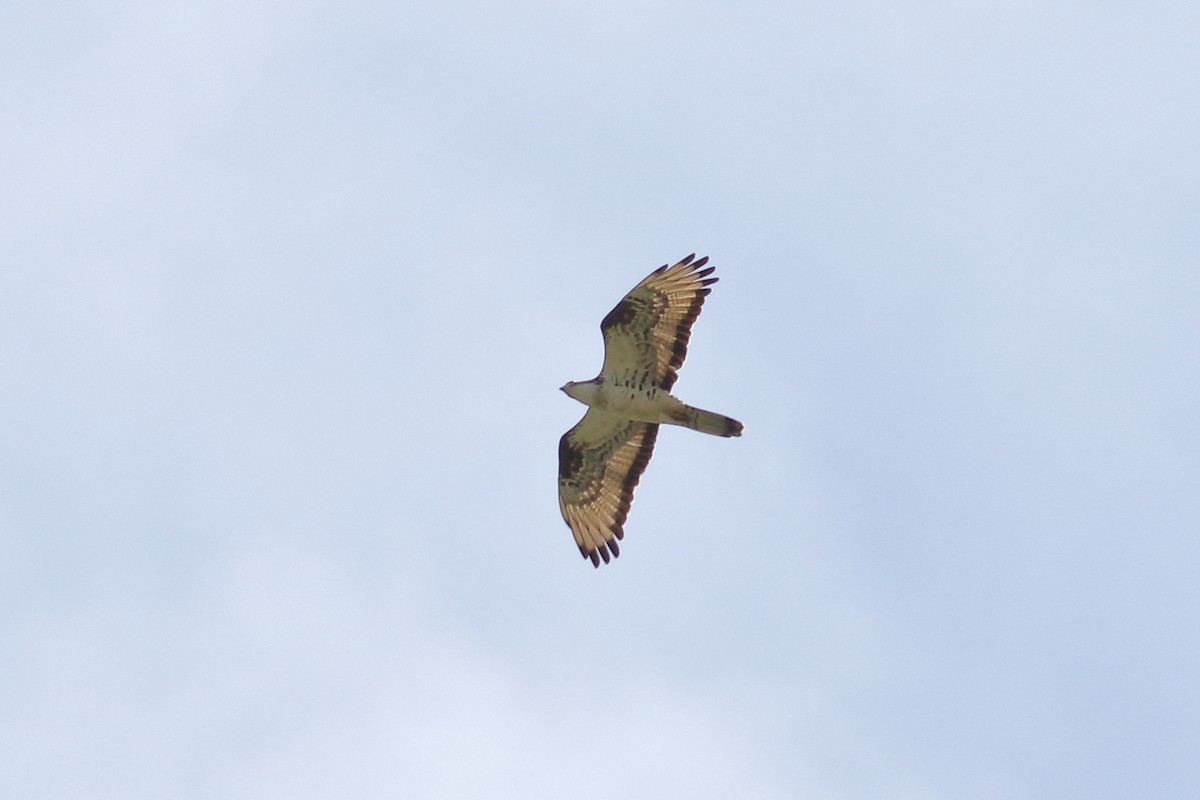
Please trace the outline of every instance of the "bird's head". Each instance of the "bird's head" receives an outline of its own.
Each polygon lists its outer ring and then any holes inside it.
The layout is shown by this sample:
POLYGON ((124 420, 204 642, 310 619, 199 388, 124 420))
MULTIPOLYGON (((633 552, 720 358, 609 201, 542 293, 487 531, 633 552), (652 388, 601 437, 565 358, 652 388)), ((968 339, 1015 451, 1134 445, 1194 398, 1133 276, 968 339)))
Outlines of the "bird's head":
POLYGON ((599 378, 588 381, 569 381, 560 388, 564 393, 580 402, 590 405, 589 398, 593 396, 599 385, 599 378))
POLYGON ((576 396, 574 392, 579 383, 574 381, 569 381, 561 387, 560 390, 569 396, 575 398, 576 396))

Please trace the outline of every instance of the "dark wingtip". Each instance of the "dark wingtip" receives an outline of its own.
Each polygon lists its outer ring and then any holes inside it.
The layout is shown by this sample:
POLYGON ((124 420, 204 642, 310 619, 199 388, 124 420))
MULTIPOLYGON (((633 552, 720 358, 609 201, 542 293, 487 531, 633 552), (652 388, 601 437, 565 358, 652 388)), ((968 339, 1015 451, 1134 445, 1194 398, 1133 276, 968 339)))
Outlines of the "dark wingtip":
MULTIPOLYGON (((704 256, 697 260, 695 262, 692 266, 697 269, 703 266, 708 262, 709 258, 708 256, 704 256)), ((709 268, 709 272, 710 271, 715 268, 709 268)))
POLYGON ((695 257, 695 253, 692 253, 680 260, 679 264, 686 265, 691 264, 691 263, 695 257))

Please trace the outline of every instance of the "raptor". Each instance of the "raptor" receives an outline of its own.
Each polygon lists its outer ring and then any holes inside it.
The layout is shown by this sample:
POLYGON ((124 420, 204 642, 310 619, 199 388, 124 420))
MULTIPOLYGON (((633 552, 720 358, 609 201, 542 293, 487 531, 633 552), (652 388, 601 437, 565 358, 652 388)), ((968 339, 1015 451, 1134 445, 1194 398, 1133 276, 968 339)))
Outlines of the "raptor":
POLYGON ((621 554, 618 545, 638 481, 650 460, 660 424, 675 425, 722 437, 740 437, 744 425, 730 417, 689 406, 670 394, 686 354, 691 328, 716 278, 706 256, 696 260, 693 253, 672 266, 663 265, 640 282, 601 321, 605 352, 600 375, 588 381, 568 382, 560 390, 589 407, 581 421, 562 436, 559 446, 559 502, 562 516, 572 531, 581 554, 596 567, 621 554))

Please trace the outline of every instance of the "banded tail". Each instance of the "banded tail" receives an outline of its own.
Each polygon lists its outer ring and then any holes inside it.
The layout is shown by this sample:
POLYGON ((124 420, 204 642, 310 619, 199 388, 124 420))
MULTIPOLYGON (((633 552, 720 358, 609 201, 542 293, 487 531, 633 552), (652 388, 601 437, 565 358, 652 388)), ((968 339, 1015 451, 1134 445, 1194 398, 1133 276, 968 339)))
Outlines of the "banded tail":
POLYGON ((684 404, 680 410, 671 414, 673 421, 685 427, 708 434, 724 437, 739 437, 743 430, 743 424, 732 418, 713 412, 689 406, 684 404))

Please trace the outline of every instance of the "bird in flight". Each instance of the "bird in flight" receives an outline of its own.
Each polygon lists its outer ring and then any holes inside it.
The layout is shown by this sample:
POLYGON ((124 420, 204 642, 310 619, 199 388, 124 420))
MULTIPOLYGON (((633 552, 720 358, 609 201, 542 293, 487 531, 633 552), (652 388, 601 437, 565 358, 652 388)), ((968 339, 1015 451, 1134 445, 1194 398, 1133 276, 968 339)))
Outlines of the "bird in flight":
POLYGON ((672 266, 662 265, 633 288, 600 322, 606 351, 600 374, 592 380, 566 383, 560 390, 589 407, 581 421, 562 436, 559 445, 559 499, 561 514, 572 531, 582 556, 596 566, 620 555, 618 545, 637 484, 650 459, 660 424, 673 424, 721 437, 740 437, 744 425, 729 417, 686 405, 670 393, 686 354, 691 328, 716 277, 709 277, 715 267, 705 267, 707 256, 694 261, 694 253, 672 266))

